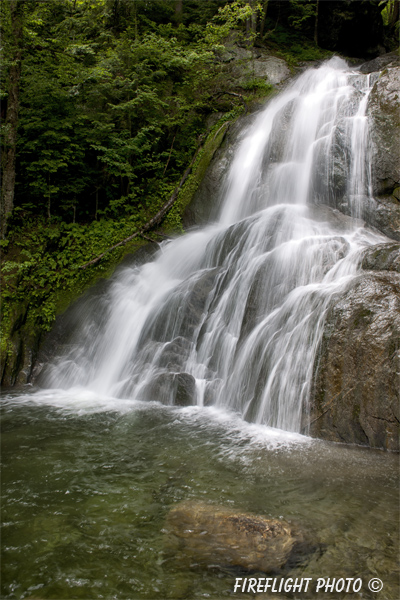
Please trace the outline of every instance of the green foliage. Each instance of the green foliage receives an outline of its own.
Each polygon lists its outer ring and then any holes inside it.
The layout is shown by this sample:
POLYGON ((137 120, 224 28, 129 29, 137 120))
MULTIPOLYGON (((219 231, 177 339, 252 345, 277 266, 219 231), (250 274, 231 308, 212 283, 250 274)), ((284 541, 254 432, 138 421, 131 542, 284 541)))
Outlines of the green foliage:
POLYGON ((263 79, 253 79, 241 84, 241 86, 244 90, 256 92, 260 94, 261 96, 265 97, 273 91, 274 87, 263 79))
POLYGON ((309 26, 311 21, 314 23, 316 13, 317 5, 315 0, 290 0, 290 4, 292 9, 292 13, 288 20, 289 24, 297 30, 303 29, 309 26))
MULTIPOLYGON (((89 222, 102 216, 117 218, 156 206, 165 186, 174 186, 195 150, 197 137, 204 131, 205 117, 216 108, 210 98, 226 86, 215 52, 230 33, 236 30, 236 40, 248 41, 256 35, 255 29, 245 31, 248 19, 263 17, 262 5, 254 0, 236 0, 232 2, 185 0, 182 21, 176 24, 173 0, 50 0, 44 2, 26 1, 20 108, 15 205, 38 216, 56 217, 68 222, 89 222)), ((292 61, 320 58, 322 53, 305 46, 278 26, 265 38, 275 53, 292 61)), ((312 3, 291 0, 293 27, 299 27, 310 20, 312 3)), ((246 85, 246 90, 259 95, 270 92, 262 81, 255 81, 246 85)), ((5 18, 5 63, 7 72, 7 51, 9 19, 5 18)))
MULTIPOLYGON (((83 270, 79 267, 89 258, 103 252, 135 230, 135 221, 129 217, 119 221, 95 221, 88 225, 60 222, 49 223, 41 217, 27 220, 21 209, 14 217, 13 233, 10 239, 12 252, 3 263, 2 271, 3 287, 2 332, 4 341, 10 333, 14 324, 12 316, 19 313, 19 307, 29 305, 26 322, 26 326, 31 329, 46 330, 50 329, 56 315, 65 305, 65 298, 78 295, 93 279, 94 273, 89 270, 83 270)), ((95 277, 104 276, 120 257, 123 249, 106 257, 96 270, 95 277)))
MULTIPOLYGON (((3 294, 2 325, 3 355, 8 351, 7 341, 15 329, 21 327, 21 309, 25 314, 22 324, 27 331, 49 331, 57 313, 65 309, 71 299, 78 295, 97 278, 107 276, 126 252, 145 243, 143 239, 137 238, 128 246, 118 248, 107 254, 95 269, 81 269, 80 266, 143 227, 148 217, 146 209, 143 205, 141 210, 119 219, 104 219, 87 224, 68 223, 31 216, 21 208, 14 210, 11 234, 2 244, 3 248, 11 247, 2 266, 3 294)), ((177 233, 182 231, 182 213, 198 187, 211 160, 225 133, 227 123, 235 119, 243 110, 239 108, 224 115, 212 129, 194 164, 192 173, 180 193, 177 201, 165 220, 163 226, 165 230, 177 233)), ((165 184, 159 188, 159 197, 153 199, 152 207, 159 209, 173 191, 173 186, 165 184)), ((122 205, 130 199, 120 199, 122 205)), ((120 207, 114 207, 116 212, 120 211, 120 207)))
POLYGON ((231 3, 227 4, 219 9, 217 14, 211 22, 206 25, 205 42, 211 46, 217 46, 222 44, 232 31, 237 30, 242 34, 238 37, 242 41, 246 40, 253 41, 256 36, 255 31, 247 32, 243 32, 243 26, 253 15, 256 17, 262 13, 262 7, 261 3, 257 3, 257 5, 253 7, 250 3, 245 0, 235 0, 231 3))
POLYGON ((395 4, 395 0, 383 0, 378 4, 383 7, 381 11, 382 19, 383 23, 385 27, 389 26, 391 22, 392 15, 394 11, 395 4))
POLYGON ((299 62, 306 61, 318 60, 330 57, 333 53, 318 47, 308 38, 301 33, 303 32, 291 30, 280 25, 273 24, 272 22, 267 20, 267 27, 270 27, 264 37, 264 41, 273 53, 287 61, 289 65, 296 66, 299 62))
POLYGON ((132 3, 125 5, 118 14, 118 36, 110 35, 104 25, 111 22, 114 28, 116 3, 98 1, 74 3, 65 0, 56 6, 54 2, 39 3, 27 26, 27 36, 33 49, 24 59, 18 149, 18 170, 24 175, 18 179, 16 205, 38 214, 56 215, 66 220, 87 220, 102 214, 121 216, 116 206, 135 212, 139 198, 158 196, 160 183, 174 183, 193 152, 196 136, 201 132, 208 95, 208 85, 213 75, 213 53, 206 43, 188 44, 171 35, 172 29, 164 24, 158 31, 155 23, 149 21, 146 3, 137 2, 136 12, 132 12, 132 3), (145 21, 147 32, 140 36, 134 23, 140 8, 144 10, 139 21, 139 32, 145 21), (103 21, 103 30, 91 24, 103 21))

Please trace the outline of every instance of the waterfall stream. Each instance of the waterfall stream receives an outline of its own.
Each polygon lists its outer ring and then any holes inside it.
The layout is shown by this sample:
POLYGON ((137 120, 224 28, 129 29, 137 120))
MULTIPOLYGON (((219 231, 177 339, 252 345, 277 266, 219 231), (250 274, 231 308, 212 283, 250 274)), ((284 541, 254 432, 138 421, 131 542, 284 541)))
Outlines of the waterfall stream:
POLYGON ((307 406, 317 350, 321 339, 326 311, 334 296, 342 292, 357 272, 361 249, 386 239, 364 228, 360 218, 370 195, 366 105, 371 85, 370 76, 351 71, 342 59, 333 58, 319 68, 306 71, 262 110, 242 136, 220 194, 219 218, 212 224, 163 245, 154 261, 139 267, 124 268, 115 279, 106 296, 90 305, 67 352, 47 370, 47 385, 64 389, 79 386, 113 397, 160 401, 165 404, 215 405, 237 411, 247 420, 295 432, 300 430, 307 406), (330 208, 337 193, 337 154, 338 139, 346 156, 344 201, 349 218, 330 208))
POLYGON ((214 198, 219 217, 208 225, 162 245, 150 263, 121 267, 109 281, 84 297, 69 314, 70 333, 59 356, 46 366, 39 387, 20 389, 5 396, 1 413, 2 471, 2 598, 21 600, 39 598, 113 598, 132 600, 232 598, 236 577, 244 575, 232 565, 217 565, 212 551, 207 567, 169 548, 166 522, 171 510, 181 501, 201 501, 296 524, 315 542, 314 549, 272 576, 312 579, 307 598, 321 599, 315 588, 318 578, 361 578, 362 592, 326 594, 326 598, 398 599, 398 458, 393 454, 360 447, 335 444, 303 436, 311 387, 328 308, 359 274, 362 251, 387 239, 363 226, 363 209, 375 201, 371 198, 366 107, 372 78, 353 71, 337 58, 304 73, 264 108, 241 135, 227 174, 214 198), (376 594, 368 583, 383 580, 383 592, 376 594))

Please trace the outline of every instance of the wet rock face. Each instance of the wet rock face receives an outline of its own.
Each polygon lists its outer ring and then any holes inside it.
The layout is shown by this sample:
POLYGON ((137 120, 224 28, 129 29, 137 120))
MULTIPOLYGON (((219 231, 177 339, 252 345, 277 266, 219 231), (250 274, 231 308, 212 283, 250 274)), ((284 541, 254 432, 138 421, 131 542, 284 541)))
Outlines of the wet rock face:
MULTIPOLYGON (((396 66, 396 59, 392 59, 383 71, 373 87, 368 101, 367 114, 369 118, 370 128, 369 136, 371 148, 371 160, 372 192, 375 200, 367 211, 366 218, 367 222, 381 231, 389 237, 400 241, 400 89, 400 66, 396 66)), ((379 67, 379 62, 384 60, 385 56, 365 64, 379 67)), ((386 59, 393 58, 391 53, 386 59)))
POLYGON ((183 224, 185 228, 204 225, 217 218, 224 193, 223 182, 232 161, 240 140, 243 134, 243 130, 250 126, 254 119, 254 115, 245 115, 238 118, 235 123, 229 125, 226 129, 226 133, 222 143, 216 152, 204 176, 189 205, 185 210, 183 217, 183 224))
POLYGON ((398 52, 394 51, 395 52, 390 52, 380 56, 372 60, 362 64, 359 70, 362 73, 367 74, 380 71, 387 67, 400 66, 400 58, 398 52))
MULTIPOLYGON (((374 72, 373 77, 376 81, 370 93, 366 112, 369 122, 369 137, 371 176, 371 197, 365 197, 363 201, 362 214, 367 224, 376 228, 390 238, 400 241, 400 145, 398 141, 400 137, 400 69, 398 56, 393 52, 362 65, 359 70, 364 73, 374 72)), ((319 203, 326 203, 346 214, 352 213, 348 195, 348 187, 351 162, 350 144, 351 132, 349 128, 347 115, 343 114, 336 124, 332 140, 332 162, 328 166, 321 157, 317 164, 312 183, 314 199, 319 203)))
POLYGON ((268 83, 272 85, 280 84, 290 76, 290 71, 285 61, 281 59, 272 56, 264 55, 252 60, 247 73, 245 73, 244 78, 250 80, 255 77, 264 79, 268 83))
POLYGON ((398 241, 400 241, 400 201, 396 199, 394 195, 387 197, 382 197, 375 200, 372 204, 371 210, 367 214, 366 219, 367 223, 371 225, 383 233, 388 237, 398 241))
POLYGON ((293 556, 298 551, 302 552, 308 547, 304 534, 288 522, 278 519, 271 519, 246 513, 240 513, 228 508, 189 500, 176 505, 167 516, 166 527, 169 534, 168 546, 182 558, 203 565, 216 565, 228 567, 236 567, 268 573, 281 569, 293 556))
POLYGON ((146 399, 156 401, 166 404, 173 404, 184 407, 196 404, 196 389, 195 380, 193 376, 187 373, 172 373, 167 372, 156 375, 146 391, 146 399))
POLYGON ((372 162, 373 192, 377 197, 393 194, 394 190, 400 186, 400 146, 399 142, 400 136, 400 66, 388 68, 384 70, 372 89, 369 99, 367 113, 370 119, 370 139, 372 147, 372 162))
MULTIPOLYGON (((220 147, 215 153, 200 184, 183 216, 183 224, 185 228, 204 225, 217 218, 222 198, 224 194, 223 182, 232 160, 239 142, 248 126, 253 122, 254 114, 246 114, 226 126, 226 133, 220 147)), ((236 94, 245 95, 247 87, 257 81, 265 83, 277 88, 285 83, 292 74, 285 60, 270 55, 266 50, 254 48, 243 48, 236 44, 234 37, 219 57, 225 78, 231 82, 231 88, 236 94)), ((251 111, 258 110, 262 105, 249 107, 251 111)))
POLYGON ((369 271, 356 278, 346 293, 336 301, 328 313, 322 345, 317 362, 309 419, 311 435, 334 441, 360 444, 395 451, 399 451, 400 350, 400 276, 398 272, 400 261, 400 245, 383 244, 366 250, 362 262, 362 267, 369 271))
POLYGON ((395 271, 400 274, 400 244, 396 243, 392 243, 390 244, 379 244, 368 248, 364 251, 361 265, 363 270, 382 271, 395 271))
POLYGON ((42 386, 48 385, 47 380, 48 371, 54 358, 65 354, 76 336, 83 328, 85 323, 90 320, 92 328, 100 328, 108 316, 103 309, 105 299, 117 274, 126 267, 134 268, 142 265, 151 260, 159 249, 159 244, 151 243, 140 248, 135 252, 126 255, 117 267, 114 274, 108 279, 100 279, 82 295, 71 304, 64 313, 57 316, 53 328, 40 339, 40 347, 32 359, 29 376, 22 370, 20 374, 21 380, 17 383, 33 383, 42 386))

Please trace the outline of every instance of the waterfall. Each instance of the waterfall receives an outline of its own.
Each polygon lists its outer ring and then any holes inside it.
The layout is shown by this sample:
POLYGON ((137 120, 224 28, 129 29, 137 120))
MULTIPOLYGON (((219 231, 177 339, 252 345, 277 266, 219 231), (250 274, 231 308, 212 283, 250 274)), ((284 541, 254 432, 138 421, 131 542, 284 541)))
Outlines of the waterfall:
POLYGON ((47 368, 46 384, 58 388, 84 387, 109 396, 176 404, 216 405, 238 412, 247 420, 287 430, 300 431, 302 418, 306 412, 315 364, 327 310, 336 296, 343 292, 358 272, 360 251, 385 239, 366 229, 361 221, 363 204, 370 198, 368 147, 368 124, 365 110, 371 83, 369 76, 349 70, 345 62, 335 57, 318 68, 306 71, 262 110, 243 134, 222 187, 219 216, 214 223, 163 245, 153 261, 139 267, 126 267, 118 273, 104 298, 89 303, 81 316, 68 351, 47 368), (347 216, 332 208, 340 204, 347 216))

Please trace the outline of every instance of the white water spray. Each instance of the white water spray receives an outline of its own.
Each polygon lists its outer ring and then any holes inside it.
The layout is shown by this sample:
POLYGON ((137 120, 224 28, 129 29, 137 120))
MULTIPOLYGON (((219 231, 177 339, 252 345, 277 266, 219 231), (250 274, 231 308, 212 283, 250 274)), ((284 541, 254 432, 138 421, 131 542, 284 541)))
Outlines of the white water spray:
POLYGON ((121 271, 100 303, 92 308, 92 313, 81 317, 79 331, 69 351, 47 369, 47 384, 54 387, 83 386, 102 395, 143 400, 157 400, 167 404, 182 403, 212 404, 233 409, 251 421, 298 432, 307 406, 317 350, 321 340, 326 312, 333 298, 342 292, 357 273, 360 250, 385 239, 363 228, 361 223, 328 208, 338 191, 335 155, 339 130, 348 156, 344 200, 352 217, 362 218, 363 202, 370 198, 366 106, 370 85, 369 77, 351 72, 341 59, 333 59, 320 68, 309 70, 265 108, 256 118, 240 143, 224 185, 225 193, 217 223, 163 245, 154 262, 121 271))

